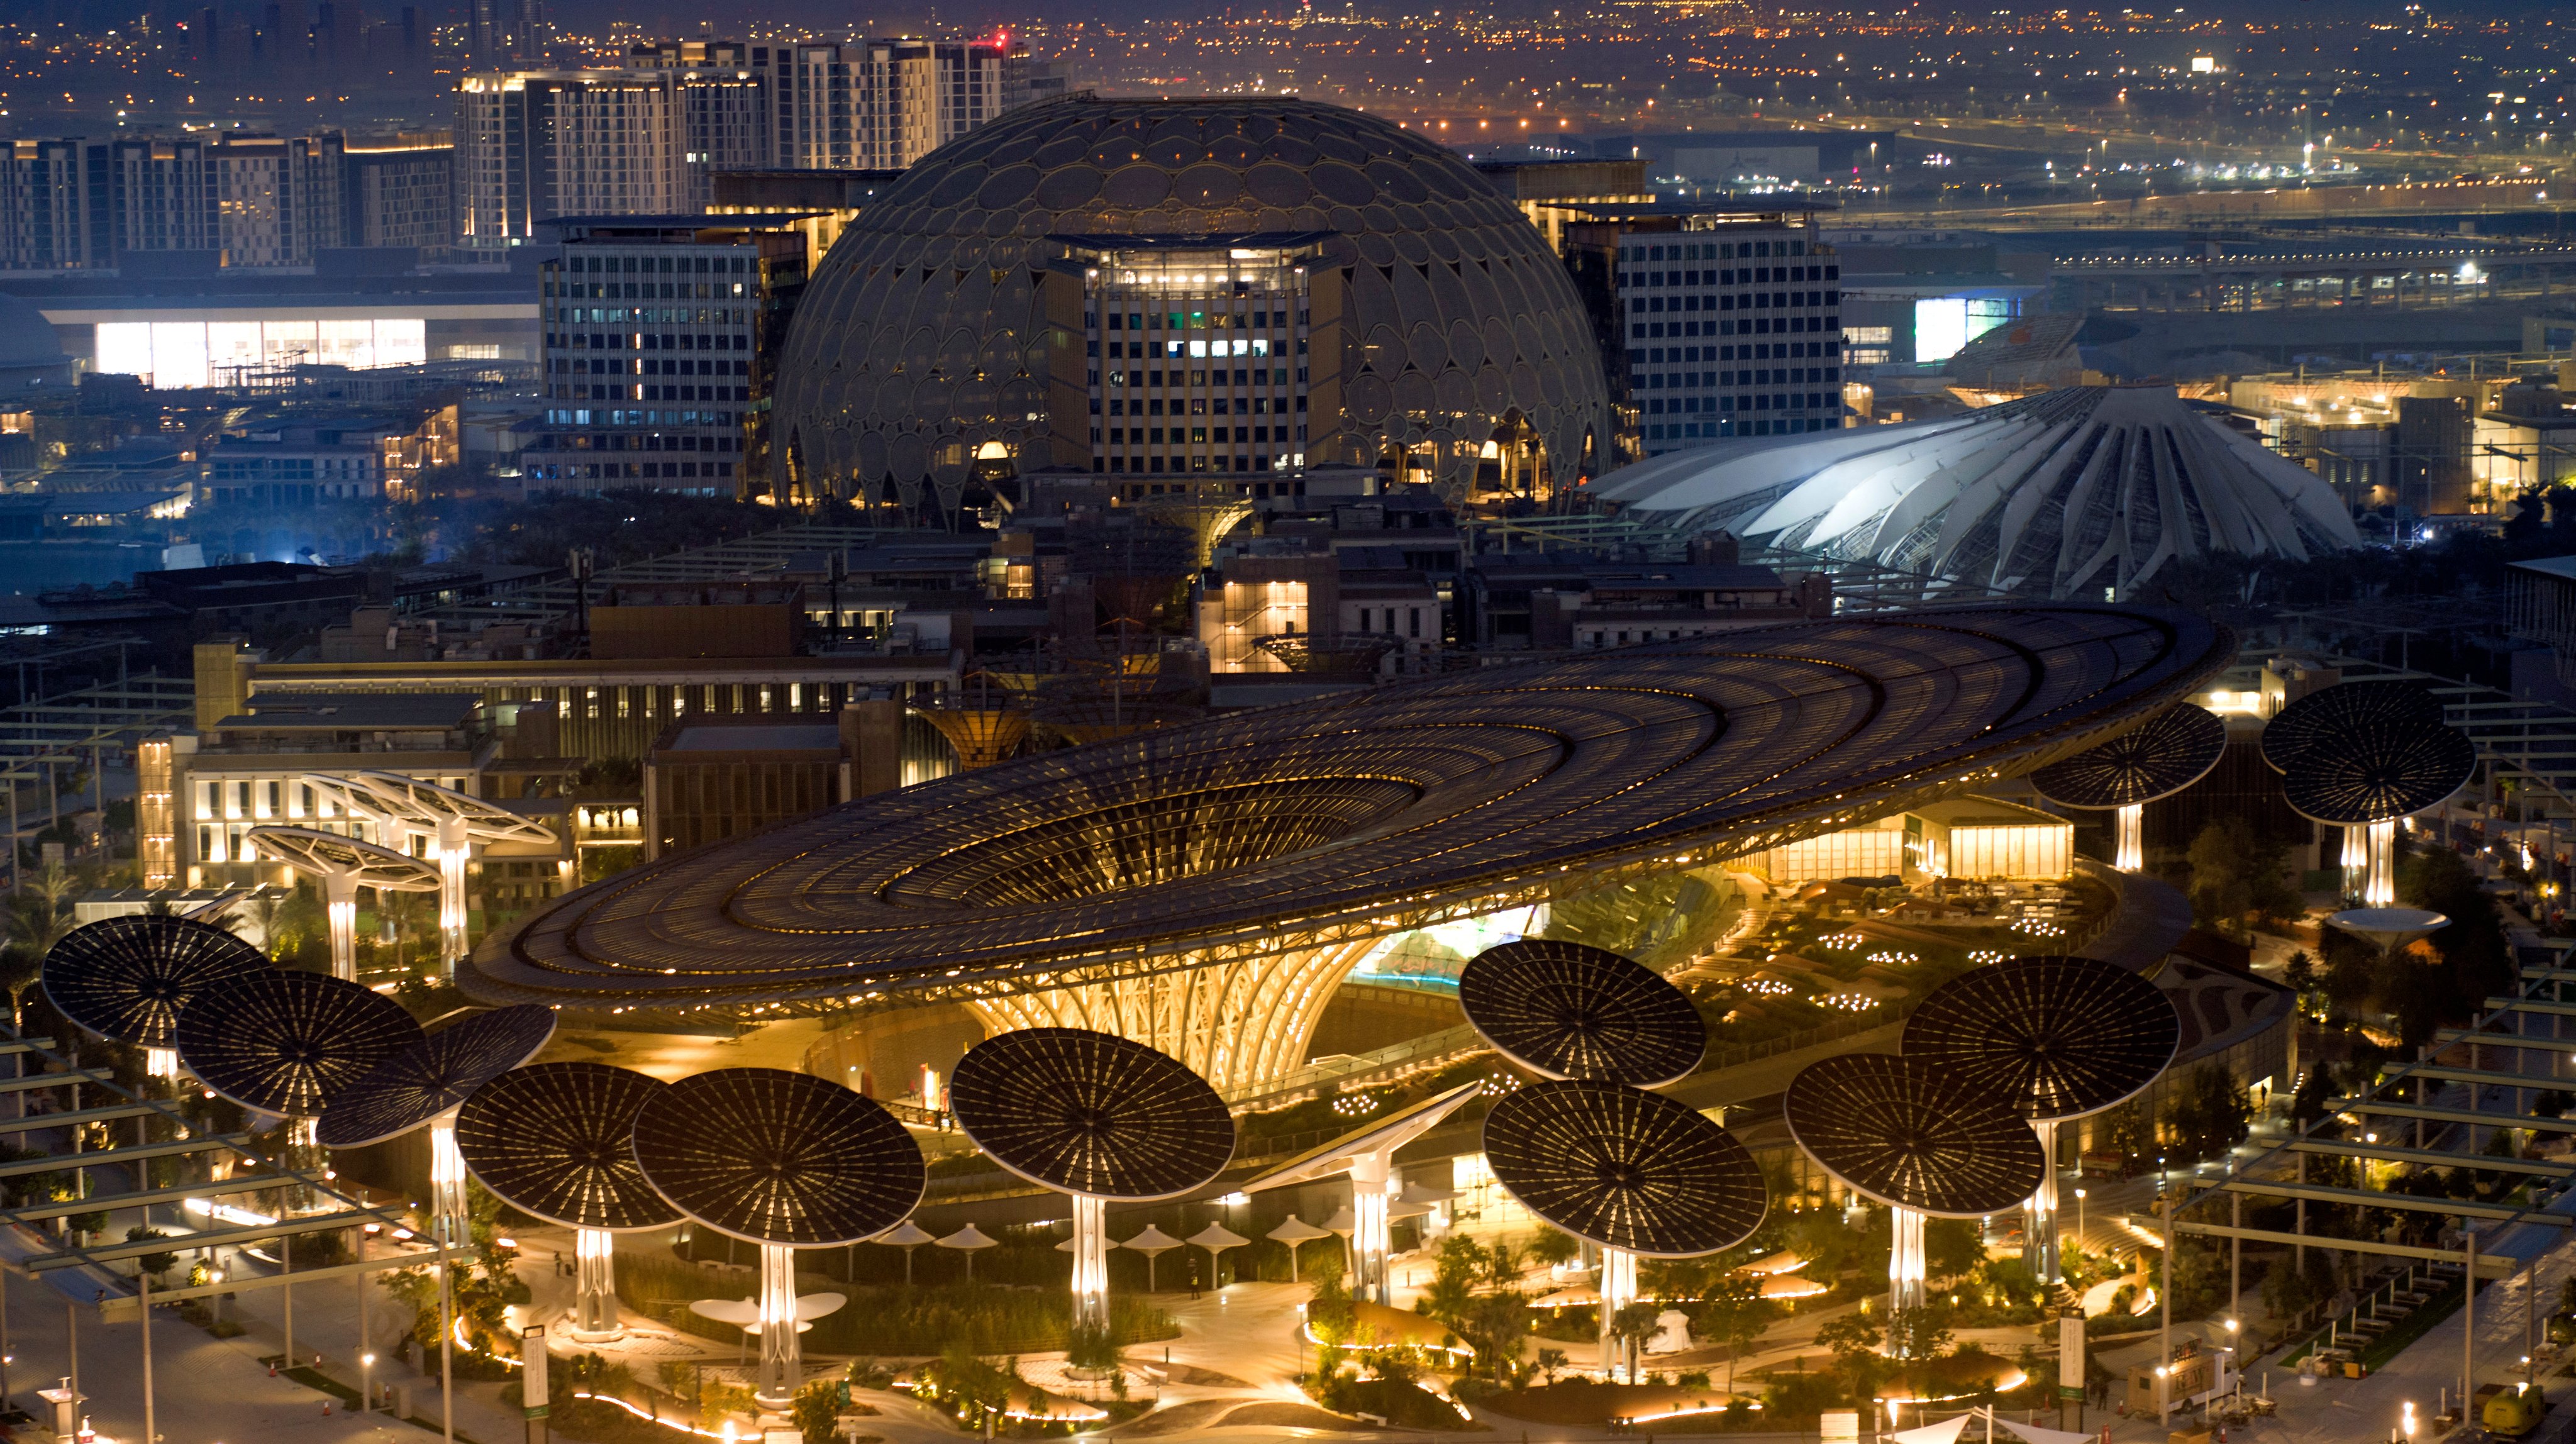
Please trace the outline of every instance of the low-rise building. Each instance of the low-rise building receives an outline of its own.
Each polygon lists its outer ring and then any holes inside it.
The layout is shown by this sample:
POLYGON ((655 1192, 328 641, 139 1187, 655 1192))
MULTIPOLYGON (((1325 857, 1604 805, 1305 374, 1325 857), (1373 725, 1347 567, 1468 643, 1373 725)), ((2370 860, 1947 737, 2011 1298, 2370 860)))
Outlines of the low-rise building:
POLYGON ((738 718, 671 725, 658 737, 645 762, 642 838, 647 859, 741 835, 804 816, 869 793, 891 789, 900 782, 904 716, 900 702, 875 697, 846 706, 833 715, 785 722, 738 718))

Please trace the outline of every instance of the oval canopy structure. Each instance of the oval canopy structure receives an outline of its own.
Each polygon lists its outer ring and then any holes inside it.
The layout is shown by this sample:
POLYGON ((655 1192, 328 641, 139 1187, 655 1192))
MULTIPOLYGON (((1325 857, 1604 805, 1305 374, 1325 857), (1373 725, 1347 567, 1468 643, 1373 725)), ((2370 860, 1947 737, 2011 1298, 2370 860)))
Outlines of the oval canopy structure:
POLYGON ((2439 699, 2418 683, 2403 681, 2340 682, 2290 702, 2266 722, 2259 745, 2263 759, 2275 771, 2284 773, 2313 752, 2338 746, 2359 728, 2389 725, 2417 728, 2441 726, 2446 719, 2439 699))
POLYGON ((2088 810, 2144 805, 2179 792, 2210 772, 2223 757, 2226 744, 2226 726, 2215 714, 2187 702, 2155 716, 2131 732, 2034 772, 2030 781, 2044 797, 2060 805, 2088 810))
POLYGON ((850 1244, 872 1238, 902 1221, 919 1202, 927 1179, 920 1149, 881 1104, 815 1076, 766 1068, 731 1068, 686 1077, 648 1098, 634 1119, 634 1156, 645 1178, 663 1198, 698 1223, 749 1242, 804 1247, 850 1244))
POLYGON ((633 1134, 637 1113, 668 1085, 648 1075, 596 1062, 571 1061, 520 1066, 478 1089, 459 1110, 455 1142, 468 1170, 497 1196, 530 1215, 561 1226, 629 1233, 679 1222, 683 1215, 651 1188, 633 1154, 633 1134))
POLYGON ((223 981, 267 973, 271 964, 259 949, 237 935, 212 925, 168 915, 141 914, 106 919, 76 928, 55 943, 42 962, 41 985, 54 1007, 75 1024, 103 1037, 135 1047, 166 1049, 175 1047, 174 1032, 179 1013, 200 989, 223 981))
POLYGON ((1360 940, 1544 900, 1564 886, 1686 866, 1843 828, 2041 766, 2104 741, 2180 701, 2235 656, 2233 634, 2198 617, 2131 606, 1997 606, 1786 625, 1385 686, 1049 753, 867 798, 751 836, 655 862, 571 894, 481 947, 459 980, 478 999, 790 1015, 867 1005, 896 993, 975 999, 1272 957, 1316 939, 1360 940))
POLYGON ((2108 1109, 2151 1085, 2172 1061, 2181 1038, 2181 1021, 2166 990, 2114 964, 2086 957, 2050 955, 2014 958, 1971 969, 1933 990, 1903 1025, 1903 1056, 1930 1064, 2011 1105, 2033 1121, 2072 1119, 2108 1109))
POLYGON ((230 979, 199 990, 178 1017, 174 1038, 183 1066, 217 1094, 246 1108, 296 1118, 317 1118, 343 1091, 383 1060, 423 1039, 423 1029, 399 1003, 360 984, 318 974, 277 972, 230 979))
POLYGON ((348 879, 354 886, 397 892, 436 892, 441 884, 438 864, 362 840, 308 828, 275 826, 254 828, 247 836, 263 853, 319 875, 348 879))
POLYGON ((1141 1044, 1114 1035, 1078 1029, 1034 1028, 1003 1033, 979 1043, 958 1061, 948 1091, 959 1127, 1000 1165, 1042 1186, 1098 1198, 1146 1200, 1176 1197, 1201 1187, 1227 1166, 1236 1143, 1234 1121, 1214 1088, 1180 1062, 1141 1044))
POLYGON ((1910 1058, 1881 1054, 1846 1054, 1812 1063, 1792 1080, 1784 1098, 1784 1112, 1793 1138, 1804 1152, 1849 1187, 1882 1203, 1936 1216, 1974 1218, 2017 1207, 2038 1188, 2047 1172, 2042 1147, 2027 1120, 1996 1093, 1952 1070, 1910 1058))
POLYGON ((1526 1086, 1498 1099, 1483 1122, 1482 1144, 1497 1181, 1529 1210, 1579 1238, 1648 1257, 1696 1257, 1729 1248, 1757 1230, 1767 1212, 1767 1188, 1758 1163, 1738 1139, 1700 1113, 1670 1098, 1619 1084, 1582 1080, 1557 1080, 1526 1086))
POLYGON ((1660 974, 1619 954, 1571 942, 1539 939, 1503 943, 1476 955, 1459 975, 1460 1008, 1479 1036, 1514 1061, 1552 1079, 1580 1078, 1650 1087, 1672 1082, 1692 1072, 1706 1051, 1706 1025, 1690 999, 1660 974))
POLYGON ((315 1140, 327 1148, 351 1148, 382 1141, 418 1127, 461 1105, 481 1087, 532 1058, 554 1035, 555 1010, 523 1004, 470 1014, 384 1059, 341 1090, 322 1114, 315 1140))

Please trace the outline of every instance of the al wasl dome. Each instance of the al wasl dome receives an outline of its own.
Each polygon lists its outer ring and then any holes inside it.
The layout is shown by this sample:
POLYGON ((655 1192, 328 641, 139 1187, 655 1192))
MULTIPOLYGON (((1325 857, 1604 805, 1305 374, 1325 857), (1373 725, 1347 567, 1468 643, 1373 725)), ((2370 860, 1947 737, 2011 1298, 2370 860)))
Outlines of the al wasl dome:
POLYGON ((837 495, 936 523, 1037 471, 1089 473, 1130 499, 1218 490, 1260 501, 1363 487, 1366 477, 1435 483, 1452 502, 1539 500, 1596 472, 1612 427, 1591 325, 1563 266, 1513 205, 1456 155, 1386 120, 1299 99, 1101 100, 1078 95, 1016 111, 931 154, 854 221, 822 262, 799 307, 780 361, 773 484, 790 499, 837 495))

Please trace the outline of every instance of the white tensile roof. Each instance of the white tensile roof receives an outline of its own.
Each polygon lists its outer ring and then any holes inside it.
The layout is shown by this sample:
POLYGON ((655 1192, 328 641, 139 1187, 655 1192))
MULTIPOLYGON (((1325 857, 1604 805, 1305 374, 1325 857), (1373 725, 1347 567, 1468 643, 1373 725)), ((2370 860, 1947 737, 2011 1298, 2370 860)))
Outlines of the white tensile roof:
POLYGON ((2003 589, 2065 597, 2113 586, 2124 599, 2172 559, 2227 555, 2300 559, 2362 545, 2346 509, 2319 477, 2183 402, 2170 387, 2080 387, 2046 392, 1954 417, 1807 435, 1743 440, 1669 454, 1611 472, 1590 488, 1601 500, 1642 513, 1672 513, 1687 532, 1715 532, 2003 589))

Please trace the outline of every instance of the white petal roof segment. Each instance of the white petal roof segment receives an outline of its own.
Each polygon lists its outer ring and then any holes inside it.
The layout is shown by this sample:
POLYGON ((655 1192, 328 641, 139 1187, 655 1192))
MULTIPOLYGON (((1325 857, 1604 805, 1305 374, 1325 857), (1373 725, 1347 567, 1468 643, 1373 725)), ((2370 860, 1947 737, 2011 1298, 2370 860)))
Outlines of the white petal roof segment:
POLYGON ((1955 417, 1820 434, 1741 440, 1666 455, 1612 472, 1590 490, 1623 511, 1670 514, 1685 532, 1729 531, 1742 538, 1950 577, 1964 583, 2067 597, 2107 586, 2127 597, 2174 559, 2225 555, 2302 559, 2362 544, 2342 503, 2320 478, 2160 386, 2056 389, 1955 417))

